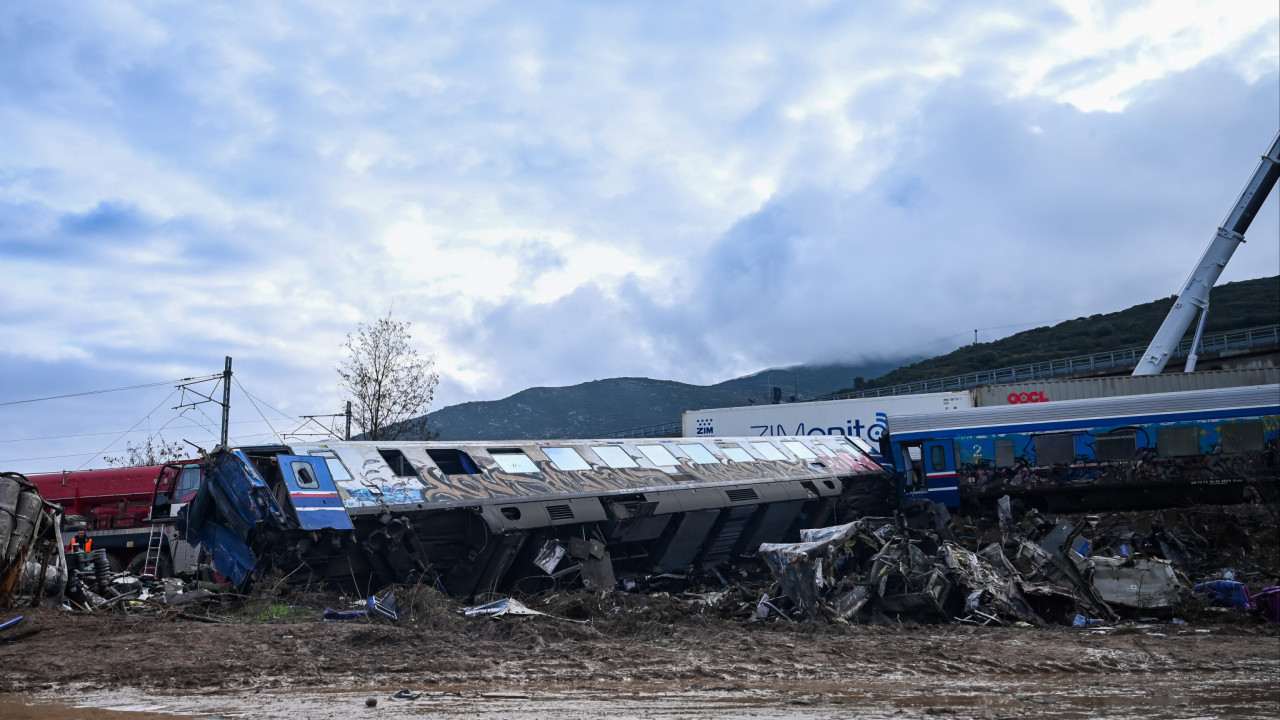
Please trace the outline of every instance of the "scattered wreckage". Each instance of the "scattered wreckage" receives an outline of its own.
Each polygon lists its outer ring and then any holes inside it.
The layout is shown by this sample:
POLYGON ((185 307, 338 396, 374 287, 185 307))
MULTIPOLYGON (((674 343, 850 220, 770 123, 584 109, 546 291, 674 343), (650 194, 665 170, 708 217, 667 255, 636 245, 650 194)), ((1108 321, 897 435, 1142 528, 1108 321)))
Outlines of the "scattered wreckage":
POLYGON ((0 610, 20 605, 35 606, 46 598, 60 599, 67 574, 61 539, 62 510, 60 506, 44 501, 36 485, 20 473, 0 472, 0 610))
MULTIPOLYGON (((1280 587, 1269 587, 1252 596, 1247 586, 1227 576, 1193 586, 1170 558, 1136 555, 1132 544, 1135 534, 1124 527, 1097 530, 1095 522, 1048 521, 1034 509, 1020 525, 1002 511, 1000 540, 971 551, 958 541, 950 524, 937 517, 940 507, 927 508, 934 522, 908 522, 906 516, 860 518, 844 525, 802 530, 800 543, 763 544, 758 551, 793 606, 790 617, 851 622, 885 622, 904 619, 989 624, 1089 624, 1170 611, 1182 600, 1196 594, 1211 604, 1259 611, 1262 619, 1275 622, 1280 612, 1270 606, 1280 601, 1280 587)), ((1179 562, 1186 556, 1174 550, 1178 535, 1167 528, 1159 528, 1153 541, 1179 562)))
POLYGON ((739 558, 753 556, 760 544, 795 538, 797 531, 887 509, 893 487, 891 476, 869 458, 870 448, 841 437, 752 438, 463 442, 339 442, 215 449, 203 462, 205 480, 196 496, 181 512, 176 525, 187 541, 202 546, 218 574, 240 587, 269 568, 302 580, 318 579, 350 585, 366 595, 389 584, 425 582, 461 598, 502 591, 533 592, 567 584, 606 589, 632 576, 708 574, 739 558))
MULTIPOLYGON (((1131 530, 1132 514, 1051 520, 1033 510, 1015 522, 1009 501, 999 503, 999 533, 955 523, 944 506, 926 501, 896 502, 892 479, 868 458, 865 448, 839 437, 491 443, 338 443, 218 449, 200 462, 206 481, 179 516, 180 531, 207 556, 206 574, 184 580, 114 572, 101 552, 66 550, 59 538, 61 507, 44 501, 20 475, 6 473, 0 486, 0 530, 7 533, 0 576, 0 607, 50 600, 83 611, 164 609, 245 587, 268 573, 279 579, 328 582, 367 598, 357 609, 325 609, 325 619, 396 619, 395 587, 436 589, 460 599, 508 595, 508 599, 466 609, 467 616, 522 616, 538 612, 514 599, 539 602, 584 588, 617 613, 659 609, 647 603, 628 610, 628 594, 743 620, 919 621, 988 624, 1091 624, 1134 615, 1169 615, 1180 602, 1199 594, 1203 604, 1253 611, 1265 620, 1280 621, 1280 586, 1253 593, 1227 569, 1234 559, 1208 556, 1205 550, 1222 544, 1247 551, 1252 542, 1205 531, 1215 521, 1167 522, 1162 510, 1131 530)), ((1272 516, 1252 519, 1250 527, 1275 529, 1274 508, 1248 507, 1272 516)), ((1274 583, 1274 563, 1266 559, 1250 576, 1274 583)))

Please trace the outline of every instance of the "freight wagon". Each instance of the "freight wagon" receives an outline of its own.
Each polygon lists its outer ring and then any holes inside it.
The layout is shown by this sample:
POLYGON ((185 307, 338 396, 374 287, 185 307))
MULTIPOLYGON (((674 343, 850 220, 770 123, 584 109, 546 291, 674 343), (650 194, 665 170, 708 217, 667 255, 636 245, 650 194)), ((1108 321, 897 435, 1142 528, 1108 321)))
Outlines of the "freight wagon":
POLYGON ((220 575, 241 584, 272 567, 295 578, 315 578, 353 584, 363 591, 393 582, 425 581, 464 598, 513 587, 531 591, 567 582, 612 588, 616 580, 644 577, 680 578, 721 568, 755 552, 761 543, 795 541, 801 529, 843 522, 856 513, 885 511, 893 493, 892 477, 870 459, 867 445, 841 437, 807 437, 461 442, 335 442, 247 448, 218 447, 202 464, 206 478, 198 494, 179 516, 178 527, 190 543, 203 545, 220 575))
POLYGON ((1050 510, 1172 506, 1200 502, 1237 502, 1274 493, 1280 466, 1280 384, 1088 399, 1026 405, 975 408, 963 411, 891 418, 881 449, 897 461, 903 495, 928 498, 952 507, 990 508, 997 497, 1007 495, 1050 510))

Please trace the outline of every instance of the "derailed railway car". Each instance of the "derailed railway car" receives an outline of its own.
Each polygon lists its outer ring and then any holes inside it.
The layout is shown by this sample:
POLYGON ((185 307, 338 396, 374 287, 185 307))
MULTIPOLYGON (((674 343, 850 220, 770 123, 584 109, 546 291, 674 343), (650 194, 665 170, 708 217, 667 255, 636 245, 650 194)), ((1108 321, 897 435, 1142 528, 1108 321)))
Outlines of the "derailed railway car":
POLYGON ((514 587, 531 591, 565 582, 610 587, 616 580, 632 577, 710 572, 736 559, 753 556, 760 543, 796 540, 800 529, 847 521, 856 513, 883 512, 894 497, 892 476, 869 459, 869 446, 841 437, 752 438, 461 442, 333 442, 238 448, 219 447, 204 460, 205 483, 179 517, 178 527, 189 542, 204 547, 218 573, 240 585, 266 568, 354 584, 363 590, 394 582, 427 581, 463 598, 514 587))
POLYGON ((1029 405, 977 408, 946 413, 892 418, 881 448, 897 463, 903 494, 970 510, 993 510, 995 499, 1007 495, 1042 509, 1059 511, 1174 506, 1202 502, 1238 502, 1253 497, 1274 496, 1280 464, 1280 385, 1272 385, 1075 400, 1029 405))

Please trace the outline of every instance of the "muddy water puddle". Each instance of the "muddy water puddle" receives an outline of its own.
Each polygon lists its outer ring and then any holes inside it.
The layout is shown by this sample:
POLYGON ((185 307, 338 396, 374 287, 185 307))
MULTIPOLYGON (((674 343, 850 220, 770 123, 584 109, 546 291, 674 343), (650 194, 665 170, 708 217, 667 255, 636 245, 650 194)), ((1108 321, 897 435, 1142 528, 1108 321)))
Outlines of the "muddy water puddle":
POLYGON ((979 718, 1267 718, 1280 717, 1280 690, 1272 673, 1145 674, 1112 675, 966 678, 925 676, 908 681, 889 679, 798 682, 773 685, 672 688, 668 686, 602 683, 579 689, 554 686, 509 688, 458 687, 424 692, 412 700, 392 698, 397 688, 296 690, 216 691, 203 694, 81 689, 22 696, 0 696, 0 718, 19 720, 150 720, 154 718, 309 718, 315 720, 426 718, 470 720, 531 720, 535 718, 592 719, 601 717, 670 720, 725 718, 771 718, 775 720, 812 720, 837 717, 902 718, 970 717, 979 718))

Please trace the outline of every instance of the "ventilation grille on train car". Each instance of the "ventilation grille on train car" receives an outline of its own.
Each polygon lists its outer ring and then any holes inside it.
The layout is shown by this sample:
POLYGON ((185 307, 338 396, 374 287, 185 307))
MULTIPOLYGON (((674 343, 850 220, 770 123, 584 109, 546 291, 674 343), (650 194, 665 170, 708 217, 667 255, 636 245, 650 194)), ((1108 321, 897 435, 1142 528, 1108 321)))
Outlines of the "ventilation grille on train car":
POLYGON ((574 519, 574 513, 569 505, 552 505, 545 508, 551 520, 555 521, 566 520, 574 519))
POLYGON ((758 495, 754 489, 749 488, 739 488, 727 489, 726 494, 731 502, 742 502, 758 500, 758 495))

